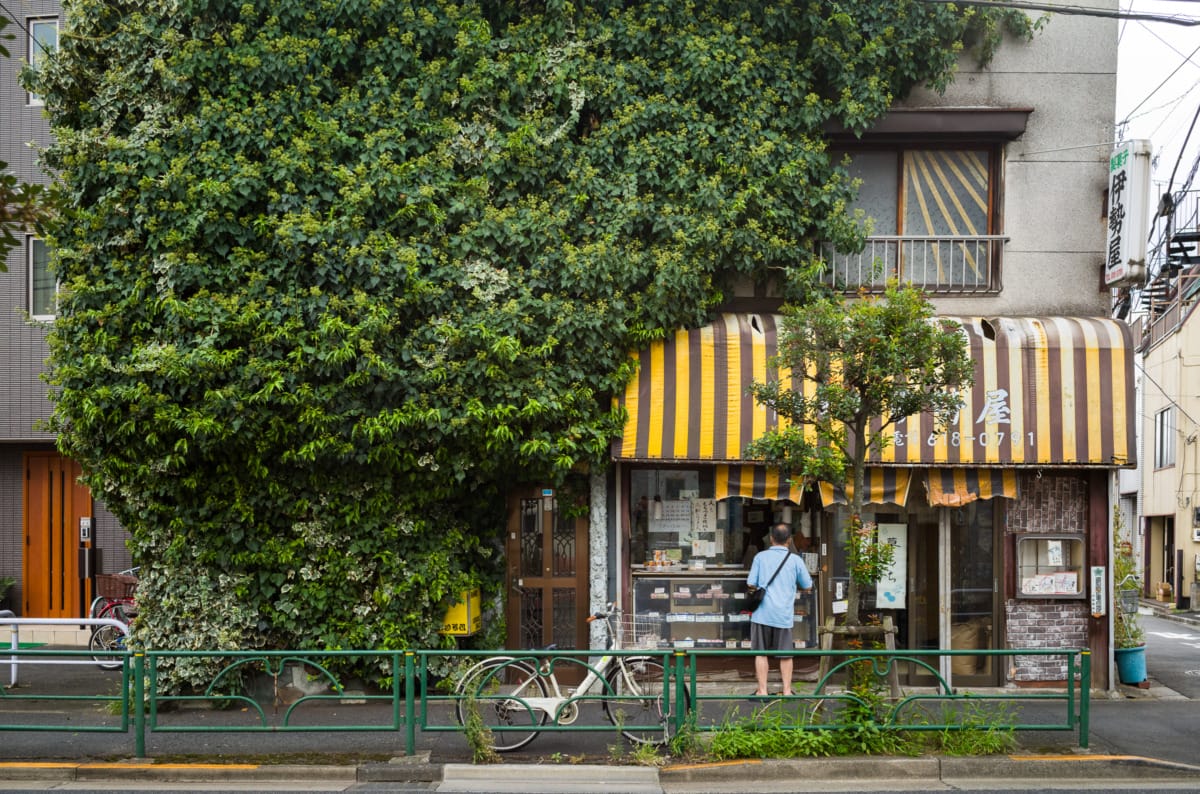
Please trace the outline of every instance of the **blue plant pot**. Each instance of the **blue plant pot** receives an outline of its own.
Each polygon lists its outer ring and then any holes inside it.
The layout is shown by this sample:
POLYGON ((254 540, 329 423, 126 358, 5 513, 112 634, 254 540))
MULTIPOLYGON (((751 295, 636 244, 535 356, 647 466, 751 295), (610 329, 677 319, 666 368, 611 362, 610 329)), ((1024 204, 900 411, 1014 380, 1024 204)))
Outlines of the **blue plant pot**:
POLYGON ((1114 649, 1114 651, 1119 681, 1124 684, 1138 684, 1146 680, 1147 676, 1145 653, 1145 646, 1138 647, 1114 649))

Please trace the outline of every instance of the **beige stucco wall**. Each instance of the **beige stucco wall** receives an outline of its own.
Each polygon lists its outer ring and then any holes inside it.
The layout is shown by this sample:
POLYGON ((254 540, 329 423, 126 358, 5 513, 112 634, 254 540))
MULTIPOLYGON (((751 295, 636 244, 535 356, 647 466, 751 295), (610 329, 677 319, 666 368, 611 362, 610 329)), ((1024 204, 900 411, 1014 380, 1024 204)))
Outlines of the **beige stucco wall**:
MULTIPOLYGON (((1177 331, 1146 352, 1144 357, 1142 430, 1144 440, 1143 515, 1149 517, 1173 516, 1175 520, 1175 547, 1183 552, 1183 596, 1189 595, 1187 584, 1193 579, 1194 563, 1200 544, 1193 540, 1193 517, 1195 509, 1200 507, 1200 316, 1192 315, 1177 331), (1175 464, 1155 469, 1155 416, 1172 403, 1176 403, 1175 464)), ((1148 572, 1151 583, 1162 579, 1162 563, 1153 553, 1148 561, 1148 572)), ((1153 548, 1161 548, 1161 535, 1153 548)))
MULTIPOLYGON (((1112 151, 1117 59, 1117 21, 1085 16, 1053 16, 1030 43, 1007 42, 985 69, 965 55, 954 84, 943 97, 926 90, 916 92, 904 105, 956 107, 1033 107, 1024 135, 1006 146, 1003 181, 1004 232, 1009 238, 1004 251, 1001 294, 990 296, 936 299, 940 313, 964 315, 1108 315, 1111 296, 1100 284, 1106 238, 1103 214, 1108 158, 1112 151)), ((1106 1, 1092 5, 1116 11, 1117 3, 1106 1)))

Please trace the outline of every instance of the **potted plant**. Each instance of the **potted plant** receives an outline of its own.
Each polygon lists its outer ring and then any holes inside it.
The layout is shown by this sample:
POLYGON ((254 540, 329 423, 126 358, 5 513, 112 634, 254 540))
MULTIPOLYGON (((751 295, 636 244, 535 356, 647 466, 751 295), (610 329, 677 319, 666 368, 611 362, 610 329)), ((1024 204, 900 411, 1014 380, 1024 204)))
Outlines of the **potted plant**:
POLYGON ((1136 569, 1136 562, 1131 545, 1123 539, 1123 522, 1119 509, 1114 509, 1114 544, 1112 558, 1113 580, 1113 634, 1114 652, 1119 682, 1126 684, 1139 685, 1147 679, 1145 655, 1145 636, 1137 609, 1140 579, 1136 569))

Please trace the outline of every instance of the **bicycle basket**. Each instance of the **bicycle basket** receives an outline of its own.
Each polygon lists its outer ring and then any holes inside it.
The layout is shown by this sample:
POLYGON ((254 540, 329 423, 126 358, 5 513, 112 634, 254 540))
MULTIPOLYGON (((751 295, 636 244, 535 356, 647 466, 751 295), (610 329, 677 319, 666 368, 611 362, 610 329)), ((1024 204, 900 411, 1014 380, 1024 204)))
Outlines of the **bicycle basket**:
POLYGON ((619 628, 621 635, 621 642, 623 648, 660 648, 665 641, 663 630, 664 622, 664 617, 658 613, 620 614, 619 628))
POLYGON ((126 574, 96 574, 96 581, 97 595, 106 598, 128 598, 134 595, 138 582, 138 577, 126 574))

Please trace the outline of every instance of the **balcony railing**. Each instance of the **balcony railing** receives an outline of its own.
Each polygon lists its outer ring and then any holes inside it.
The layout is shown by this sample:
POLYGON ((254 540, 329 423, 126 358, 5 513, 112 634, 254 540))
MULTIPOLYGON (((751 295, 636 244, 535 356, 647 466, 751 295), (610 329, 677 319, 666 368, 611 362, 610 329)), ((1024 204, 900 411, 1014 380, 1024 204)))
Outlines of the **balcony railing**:
POLYGON ((834 251, 831 245, 823 246, 821 252, 828 264, 825 277, 829 283, 850 291, 863 287, 879 291, 892 279, 917 286, 930 293, 947 294, 997 293, 1001 288, 1000 269, 1001 252, 1008 237, 1000 235, 944 236, 906 236, 875 236, 868 238, 864 250, 857 254, 844 254, 834 251))
POLYGON ((1155 216, 1150 239, 1147 282, 1128 296, 1127 310, 1141 318, 1145 325, 1145 332, 1141 339, 1143 348, 1152 347, 1173 334, 1190 316, 1200 302, 1200 191, 1181 191, 1172 195, 1169 211, 1155 216))

